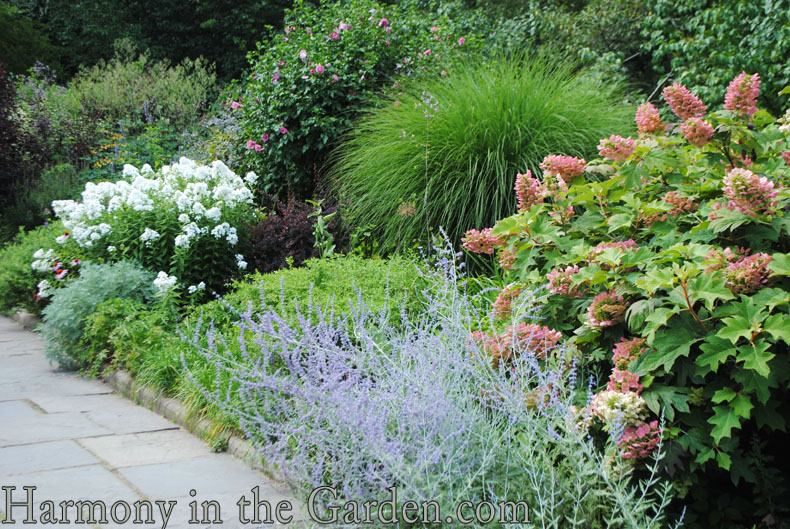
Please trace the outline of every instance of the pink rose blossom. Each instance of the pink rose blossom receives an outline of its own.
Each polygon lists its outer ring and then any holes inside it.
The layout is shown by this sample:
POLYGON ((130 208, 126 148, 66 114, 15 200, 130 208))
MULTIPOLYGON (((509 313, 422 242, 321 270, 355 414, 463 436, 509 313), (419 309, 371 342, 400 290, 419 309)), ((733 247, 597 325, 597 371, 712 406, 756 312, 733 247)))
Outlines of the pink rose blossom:
POLYGON ((261 145, 256 143, 254 146, 254 149, 256 152, 260 152, 263 148, 261 145))
POLYGON ((428 49, 423 52, 424 57, 425 56, 427 56, 431 54, 431 50, 429 49, 428 49))
POLYGON ((464 45, 466 40, 464 37, 460 37, 462 38, 459 38, 458 43, 460 45, 464 45))
POLYGON ((284 126, 280 128, 280 133, 282 134, 286 134, 288 133, 288 129, 284 126))
POLYGON ((234 101, 231 102, 231 108, 234 110, 243 107, 243 104, 240 103, 234 100, 234 101))
POLYGON ((378 26, 381 27, 387 27, 389 24, 389 22, 387 18, 383 18, 379 21, 378 26))
POLYGON ((333 74, 332 77, 332 81, 333 83, 338 81, 339 79, 338 75, 337 74, 333 74))
POLYGON ((729 85, 726 92, 724 108, 736 114, 744 114, 751 117, 757 110, 756 102, 759 94, 759 87, 761 82, 758 74, 754 74, 750 76, 744 71, 733 79, 729 85))
POLYGON ((351 27, 346 23, 341 21, 338 26, 338 31, 341 31, 349 29, 351 27))
POLYGON ((269 134, 267 133, 263 133, 261 137, 261 141, 265 143, 268 142, 269 138, 269 134))
POLYGON ((315 68, 315 72, 318 74, 323 74, 324 72, 324 66, 320 64, 317 64, 315 68))
POLYGON ((692 117, 701 117, 706 113, 707 109, 701 100, 680 83, 675 82, 670 87, 665 87, 662 93, 665 99, 673 112, 683 121, 692 117))
POLYGON ((307 51, 303 49, 299 51, 299 58, 303 61, 305 61, 307 58, 307 51))
POLYGON ((432 26, 430 29, 431 32, 437 32, 439 28, 436 26, 432 26))
POLYGON ((255 145, 255 141, 253 140, 248 140, 248 142, 246 144, 246 148, 249 149, 253 149, 255 145))
POLYGON ((330 34, 330 38, 335 41, 336 41, 339 39, 339 35, 337 32, 333 32, 330 34))

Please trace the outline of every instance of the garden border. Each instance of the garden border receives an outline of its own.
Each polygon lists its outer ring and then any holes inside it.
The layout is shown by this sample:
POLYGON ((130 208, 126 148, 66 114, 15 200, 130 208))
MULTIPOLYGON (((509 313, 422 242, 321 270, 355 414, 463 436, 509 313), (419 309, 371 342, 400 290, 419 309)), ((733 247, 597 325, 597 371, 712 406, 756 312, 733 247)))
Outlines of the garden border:
MULTIPOLYGON (((193 419, 184 405, 176 399, 164 396, 162 392, 144 384, 138 382, 127 372, 123 370, 114 370, 100 374, 101 380, 112 388, 118 393, 128 399, 153 411, 178 425, 204 441, 214 438, 217 430, 217 425, 206 418, 193 419)), ((281 472, 263 460, 251 442, 233 434, 223 434, 227 443, 226 451, 252 468, 261 471, 268 477, 288 487, 289 482, 281 472)))

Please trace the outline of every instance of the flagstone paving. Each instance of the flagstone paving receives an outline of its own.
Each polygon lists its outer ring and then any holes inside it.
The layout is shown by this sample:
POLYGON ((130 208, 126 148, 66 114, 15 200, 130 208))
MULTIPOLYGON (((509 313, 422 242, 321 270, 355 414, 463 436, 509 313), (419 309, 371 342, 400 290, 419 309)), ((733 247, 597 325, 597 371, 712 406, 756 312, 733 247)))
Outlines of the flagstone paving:
MULTIPOLYGON (((250 501, 252 488, 258 487, 259 499, 274 507, 280 502, 288 501, 294 507, 290 512, 282 511, 283 517, 294 516, 287 524, 262 524, 266 527, 301 527, 305 525, 304 509, 283 485, 273 481, 229 455, 213 453, 207 444, 160 416, 117 395, 106 384, 51 367, 43 355, 43 345, 38 335, 25 330, 8 318, 0 317, 0 488, 0 512, 0 518, 16 522, 1 527, 19 527, 53 526, 42 522, 46 512, 63 521, 60 501, 103 501, 107 508, 107 523, 102 523, 99 506, 95 524, 78 524, 77 527, 164 527, 165 513, 170 512, 166 527, 172 529, 205 527, 250 528, 258 525, 240 523, 237 501, 243 496, 250 501), (214 504, 207 503, 207 523, 190 523, 193 501, 199 521, 203 516, 203 503, 212 500, 219 504, 221 524, 213 525, 214 504), (6 501, 26 503, 28 498, 25 486, 31 486, 34 524, 22 524, 27 512, 27 505, 11 507, 10 517, 6 501), (135 501, 146 524, 133 524, 135 501), (132 507, 130 520, 122 524, 125 508, 122 501, 132 507), (152 519, 147 518, 146 500, 152 505, 152 519), (114 523, 112 515, 113 504, 117 504, 114 523)), ((69 524, 76 524, 77 508, 66 504, 66 518, 69 524)), ((251 507, 247 507, 247 518, 252 518, 251 507)))

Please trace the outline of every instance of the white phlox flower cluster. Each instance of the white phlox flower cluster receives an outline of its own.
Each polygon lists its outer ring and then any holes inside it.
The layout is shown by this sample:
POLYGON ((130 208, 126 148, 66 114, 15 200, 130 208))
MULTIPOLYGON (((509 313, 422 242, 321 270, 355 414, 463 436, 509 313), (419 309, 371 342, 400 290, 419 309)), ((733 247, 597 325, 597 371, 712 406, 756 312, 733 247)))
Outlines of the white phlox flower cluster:
POLYGON ((45 250, 43 249, 38 249, 33 255, 34 260, 31 265, 34 270, 40 272, 46 272, 51 271, 52 263, 55 259, 55 255, 52 249, 45 250))
POLYGON ((241 254, 236 254, 235 256, 237 263, 238 268, 241 270, 246 270, 248 265, 248 263, 244 260, 244 256, 241 254))
MULTIPOLYGON (((253 204, 253 195, 248 186, 258 180, 254 173, 250 173, 243 179, 234 173, 222 162, 216 161, 209 166, 199 165, 192 160, 182 157, 178 163, 164 167, 157 174, 146 164, 140 169, 127 164, 123 169, 124 180, 115 183, 105 182, 86 184, 81 201, 62 200, 53 202, 53 209, 73 238, 82 247, 91 247, 112 231, 113 220, 118 216, 130 212, 171 211, 178 212, 178 221, 181 226, 181 233, 176 238, 176 246, 188 248, 191 240, 198 238, 210 232, 217 238, 225 238, 232 246, 238 242, 237 230, 222 219, 224 215, 241 205, 253 204)), ((138 236, 147 246, 161 236, 154 227, 146 227, 138 236)), ((65 243, 69 236, 62 236, 58 242, 65 243)))
POLYGON ((163 293, 167 292, 175 286, 177 282, 177 278, 174 276, 169 276, 165 271, 160 271, 156 277, 153 282, 154 286, 157 288, 158 292, 163 293))

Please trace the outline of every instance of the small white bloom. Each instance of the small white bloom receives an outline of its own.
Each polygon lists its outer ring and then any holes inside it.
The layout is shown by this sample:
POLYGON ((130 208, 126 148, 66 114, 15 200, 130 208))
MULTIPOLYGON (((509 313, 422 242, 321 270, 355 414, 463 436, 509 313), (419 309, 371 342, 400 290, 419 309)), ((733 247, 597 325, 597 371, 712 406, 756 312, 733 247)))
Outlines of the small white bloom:
POLYGON ((258 177, 256 173, 252 172, 248 172, 244 179, 246 183, 250 185, 251 186, 255 185, 259 177, 258 177))
POLYGON ((147 247, 149 247, 151 242, 156 240, 160 238, 160 234, 156 231, 149 228, 145 228, 144 232, 140 235, 140 240, 144 242, 147 247))
POLYGON ((179 215, 178 219, 179 223, 184 224, 186 224, 190 223, 190 219, 188 215, 183 213, 179 215))
POLYGON ((157 276, 157 277, 153 282, 154 286, 158 289, 158 292, 162 293, 166 292, 171 289, 176 285, 177 279, 175 276, 169 276, 165 271, 160 271, 157 276))
POLYGON ((62 245, 63 244, 64 244, 68 241, 69 237, 68 235, 62 235, 55 238, 56 242, 57 243, 62 245))
POLYGON ((107 251, 110 253, 114 252, 116 249, 116 247, 112 245, 111 245, 107 247, 107 251))
POLYGON ((248 263, 247 262, 242 260, 243 261, 238 261, 237 264, 238 268, 242 270, 246 270, 248 265, 248 263))
POLYGON ((221 217, 221 210, 217 207, 213 207, 211 208, 205 212, 205 216, 211 220, 215 222, 219 221, 221 217))
POLYGON ((190 239, 187 235, 181 234, 177 236, 176 237, 174 242, 176 247, 180 247, 189 248, 190 244, 190 239))

